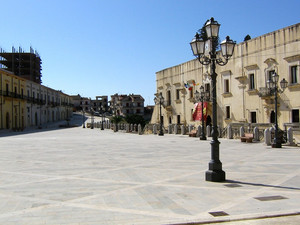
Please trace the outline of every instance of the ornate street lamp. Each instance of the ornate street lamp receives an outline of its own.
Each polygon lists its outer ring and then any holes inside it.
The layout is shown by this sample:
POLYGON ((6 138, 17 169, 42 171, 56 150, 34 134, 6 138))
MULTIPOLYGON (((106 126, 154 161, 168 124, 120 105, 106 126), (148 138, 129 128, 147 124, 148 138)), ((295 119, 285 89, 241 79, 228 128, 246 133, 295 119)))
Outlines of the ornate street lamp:
POLYGON ((209 163, 209 169, 206 173, 206 181, 210 181, 217 182, 225 181, 225 173, 222 169, 222 164, 219 158, 219 143, 218 138, 219 134, 217 126, 217 106, 216 79, 217 75, 215 71, 216 67, 216 63, 221 66, 225 66, 233 54, 235 43, 227 36, 225 40, 220 44, 221 48, 222 58, 216 51, 218 43, 218 36, 220 24, 212 18, 207 21, 204 27, 207 35, 208 40, 203 40, 197 32, 195 37, 190 44, 194 55, 198 58, 199 62, 203 65, 209 65, 210 63, 211 69, 212 91, 213 122, 212 130, 211 153, 211 160, 209 163), (205 47, 209 51, 209 55, 205 55, 205 47))
POLYGON ((199 93, 196 89, 195 97, 196 101, 201 101, 201 104, 202 126, 200 140, 207 140, 205 133, 204 118, 203 110, 204 106, 204 101, 208 101, 210 97, 210 95, 209 91, 204 91, 204 87, 202 86, 200 87, 200 91, 199 93))
POLYGON ((281 93, 284 91, 288 84, 288 82, 283 78, 280 82, 280 86, 282 90, 280 90, 278 89, 278 85, 279 75, 275 72, 270 78, 267 82, 267 87, 269 88, 270 94, 274 94, 275 98, 275 136, 273 141, 272 148, 280 148, 282 147, 280 138, 278 138, 278 129, 279 131, 278 124, 278 92, 281 93))
POLYGON ((160 123, 159 136, 163 136, 164 135, 163 130, 162 117, 161 106, 163 105, 164 101, 164 96, 163 98, 162 93, 159 94, 159 95, 154 98, 155 103, 158 104, 159 104, 160 108, 160 123))

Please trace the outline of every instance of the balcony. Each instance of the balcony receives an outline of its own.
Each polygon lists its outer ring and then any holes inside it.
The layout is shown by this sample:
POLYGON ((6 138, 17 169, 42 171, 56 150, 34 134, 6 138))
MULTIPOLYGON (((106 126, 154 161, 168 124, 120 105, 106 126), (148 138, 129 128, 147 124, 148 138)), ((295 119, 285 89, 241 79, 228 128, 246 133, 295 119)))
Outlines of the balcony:
POLYGON ((258 93, 259 97, 264 98, 269 98, 273 95, 269 92, 271 91, 266 87, 261 87, 260 86, 259 91, 258 93))

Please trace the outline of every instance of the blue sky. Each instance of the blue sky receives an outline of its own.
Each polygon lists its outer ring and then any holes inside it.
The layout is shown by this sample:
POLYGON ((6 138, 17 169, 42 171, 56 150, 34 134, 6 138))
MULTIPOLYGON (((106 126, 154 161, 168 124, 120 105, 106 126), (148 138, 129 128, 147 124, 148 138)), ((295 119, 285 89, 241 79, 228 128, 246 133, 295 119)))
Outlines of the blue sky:
POLYGON ((228 35, 239 43, 243 41, 244 37, 248 34, 253 38, 300 22, 300 16, 299 12, 300 0, 253 0, 249 1, 233 0, 217 0, 213 1, 207 0, 76 0, 22 0, 6 1, 1 2, 1 30, 0 47, 10 53, 12 46, 16 48, 22 47, 24 51, 29 51, 31 45, 42 57, 42 84, 71 95, 79 94, 82 96, 94 98, 98 95, 127 94, 133 93, 142 95, 145 99, 145 105, 153 103, 154 94, 156 90, 156 79, 155 72, 194 59, 189 44, 197 30, 201 28, 207 19, 213 17, 221 24, 220 33, 220 39, 223 40, 228 35))

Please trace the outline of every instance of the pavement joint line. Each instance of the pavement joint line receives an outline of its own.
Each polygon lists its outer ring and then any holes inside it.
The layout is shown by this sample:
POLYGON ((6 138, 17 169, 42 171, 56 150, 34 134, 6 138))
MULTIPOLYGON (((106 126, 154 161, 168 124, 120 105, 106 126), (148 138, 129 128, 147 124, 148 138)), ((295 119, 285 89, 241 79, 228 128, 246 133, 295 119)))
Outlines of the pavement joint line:
POLYGON ((68 202, 64 202, 63 204, 68 206, 80 208, 85 208, 92 209, 109 211, 116 212, 120 212, 130 214, 137 214, 142 215, 153 216, 157 217, 157 216, 174 219, 175 218, 182 219, 186 218, 186 215, 181 215, 170 212, 154 212, 143 210, 128 209, 115 207, 109 207, 101 205, 93 205, 89 204, 77 203, 71 202, 73 203, 68 202))
POLYGON ((223 224, 230 222, 239 222, 243 221, 256 220, 272 218, 284 217, 291 216, 299 216, 300 214, 300 212, 289 212, 285 213, 279 213, 270 215, 254 216, 248 216, 237 218, 225 218, 231 216, 227 216, 223 217, 220 219, 205 221, 197 222, 177 223, 169 224, 170 225, 199 225, 208 224, 225 223, 223 224))

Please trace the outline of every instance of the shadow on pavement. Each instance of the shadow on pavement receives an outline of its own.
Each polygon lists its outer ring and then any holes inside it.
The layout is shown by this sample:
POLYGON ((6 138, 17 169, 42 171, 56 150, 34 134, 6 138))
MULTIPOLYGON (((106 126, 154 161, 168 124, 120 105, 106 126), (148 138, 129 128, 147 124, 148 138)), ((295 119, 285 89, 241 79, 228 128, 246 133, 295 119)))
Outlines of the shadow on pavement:
POLYGON ((254 183, 246 182, 231 180, 226 180, 225 184, 226 183, 233 184, 248 185, 254 186, 265 187, 277 188, 284 189, 296 190, 300 190, 300 188, 296 187, 287 187, 274 185, 264 184, 254 183))
POLYGON ((26 128, 22 131, 18 131, 4 130, 0 131, 0 137, 6 137, 20 135, 35 133, 48 131, 60 129, 69 128, 79 127, 83 125, 83 121, 84 119, 84 123, 88 118, 89 117, 85 117, 83 118, 81 114, 73 114, 73 115, 70 121, 65 121, 67 120, 54 122, 53 123, 49 123, 44 125, 40 128, 36 127, 26 128))

